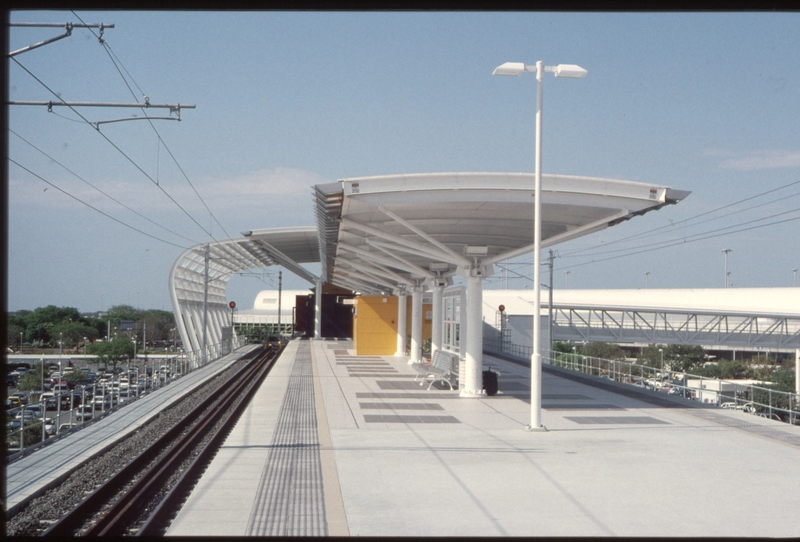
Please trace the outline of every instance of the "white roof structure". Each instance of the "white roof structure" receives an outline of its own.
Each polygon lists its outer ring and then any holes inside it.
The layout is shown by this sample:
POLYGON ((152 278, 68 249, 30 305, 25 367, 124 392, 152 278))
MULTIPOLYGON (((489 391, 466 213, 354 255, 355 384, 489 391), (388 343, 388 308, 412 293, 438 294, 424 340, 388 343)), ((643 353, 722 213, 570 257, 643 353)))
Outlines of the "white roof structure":
MULTIPOLYGON (((647 288, 643 289, 553 289, 553 303, 555 307, 588 308, 614 308, 620 310, 640 310, 647 311, 660 310, 672 312, 692 312, 757 315, 780 315, 800 319, 800 288, 722 288, 666 289, 647 288)), ((483 293, 484 315, 493 314, 499 304, 504 304, 508 314, 532 314, 533 302, 533 291, 524 289, 520 290, 485 289, 483 293)), ((542 290, 541 305, 546 308, 549 294, 548 290, 542 290)))
POLYGON ((243 232, 243 237, 193 246, 181 253, 173 265, 169 280, 169 287, 177 326, 187 352, 198 352, 206 345, 222 345, 222 329, 229 325, 230 315, 226 293, 227 283, 233 275, 246 270, 280 265, 312 283, 317 282, 317 277, 299 264, 319 262, 319 254, 317 229, 313 227, 295 227, 243 232), (208 286, 206 290, 206 261, 208 266, 208 286))
MULTIPOLYGON (((444 278, 463 271, 474 263, 466 248, 472 246, 485 266, 533 251, 534 175, 527 173, 431 173, 352 178, 316 187, 323 280, 367 294, 379 294, 434 278, 438 263, 444 278)), ((658 185, 600 178, 557 175, 542 175, 542 248, 594 232, 683 199, 690 193, 658 185)))
MULTIPOLYGON (((197 245, 180 254, 170 273, 170 289, 177 325, 187 351, 198 351, 205 345, 222 344, 222 329, 231 321, 225 291, 229 277, 244 270, 279 265, 316 285, 326 282, 365 294, 383 294, 468 272, 478 257, 485 272, 490 275, 493 263, 533 251, 533 175, 526 173, 432 173, 352 178, 315 186, 318 227, 284 228, 243 232, 244 237, 197 245), (317 277, 300 264, 321 262, 321 277, 317 277), (477 256, 467 255, 467 247, 477 251, 477 256), (208 287, 204 284, 208 264, 208 287)), ((682 200, 690 193, 657 185, 608 179, 544 174, 542 181, 542 247, 582 236, 682 200)))

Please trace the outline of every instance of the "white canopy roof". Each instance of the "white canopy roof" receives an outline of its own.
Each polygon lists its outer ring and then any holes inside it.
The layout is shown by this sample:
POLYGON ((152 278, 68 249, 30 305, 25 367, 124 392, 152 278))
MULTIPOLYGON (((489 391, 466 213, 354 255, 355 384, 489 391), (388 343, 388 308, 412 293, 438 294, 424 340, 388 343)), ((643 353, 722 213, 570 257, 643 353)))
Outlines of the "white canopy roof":
MULTIPOLYGON (((322 276, 325 281, 366 293, 375 294, 436 279, 438 267, 440 278, 463 272, 476 263, 485 266, 533 251, 534 176, 528 173, 429 173, 343 179, 335 183, 316 186, 322 276)), ((690 193, 658 185, 600 178, 556 175, 542 175, 542 248, 596 231, 681 200, 690 193)))

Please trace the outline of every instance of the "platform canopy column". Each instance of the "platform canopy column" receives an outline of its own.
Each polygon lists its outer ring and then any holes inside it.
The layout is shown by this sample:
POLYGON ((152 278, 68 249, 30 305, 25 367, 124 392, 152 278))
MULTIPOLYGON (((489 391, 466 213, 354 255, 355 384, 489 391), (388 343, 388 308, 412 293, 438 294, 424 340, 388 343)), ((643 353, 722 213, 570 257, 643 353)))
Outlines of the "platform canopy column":
POLYGON ((412 304, 411 337, 411 353, 408 364, 420 363, 422 360, 422 307, 423 287, 420 285, 415 285, 412 289, 412 304))
POLYGON ((800 349, 796 349, 795 354, 796 355, 795 362, 795 393, 800 395, 800 349))
MULTIPOLYGON (((483 325, 482 318, 482 281, 484 277, 492 275, 492 265, 484 266, 481 261, 476 258, 473 265, 463 270, 462 274, 466 275, 467 283, 466 332, 465 340, 466 344, 465 364, 464 387, 459 394, 463 397, 478 397, 485 396, 482 380, 483 325)), ((480 247, 468 247, 468 256, 470 248, 480 253, 480 247)))
POLYGON ((398 303, 397 326, 397 350, 395 354, 397 356, 405 356, 406 348, 406 330, 407 304, 406 293, 404 289, 397 290, 398 303))
POLYGON ((442 349, 443 321, 443 293, 445 282, 438 278, 433 284, 431 288, 432 292, 432 317, 431 340, 431 357, 438 350, 442 349))
POLYGON ((321 325, 322 311, 321 307, 322 301, 322 288, 323 284, 322 280, 317 280, 316 284, 315 299, 315 320, 314 339, 317 340, 321 339, 321 325))

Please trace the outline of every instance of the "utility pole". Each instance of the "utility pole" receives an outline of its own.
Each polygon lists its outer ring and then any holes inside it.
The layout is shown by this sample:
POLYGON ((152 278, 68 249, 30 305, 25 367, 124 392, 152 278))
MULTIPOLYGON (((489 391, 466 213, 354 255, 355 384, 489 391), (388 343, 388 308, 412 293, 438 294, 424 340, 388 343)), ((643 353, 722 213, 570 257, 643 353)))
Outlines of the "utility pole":
POLYGON ((205 265, 204 280, 204 290, 203 313, 203 325, 202 344, 204 363, 205 361, 207 342, 207 328, 208 306, 208 293, 209 273, 210 245, 207 243, 204 250, 204 261, 205 265))
POLYGON ((278 309, 278 336, 282 343, 281 313, 281 308, 282 286, 282 270, 279 270, 279 286, 278 309))
POLYGON ((551 357, 552 355, 554 339, 553 341, 553 315, 554 314, 553 307, 553 289, 554 253, 552 249, 549 249, 549 325, 550 345, 551 357))
POLYGON ((728 256, 729 253, 733 251, 732 250, 727 248, 722 250, 725 256, 725 273, 724 277, 725 281, 725 288, 729 287, 728 286, 728 281, 729 281, 727 268, 728 256))

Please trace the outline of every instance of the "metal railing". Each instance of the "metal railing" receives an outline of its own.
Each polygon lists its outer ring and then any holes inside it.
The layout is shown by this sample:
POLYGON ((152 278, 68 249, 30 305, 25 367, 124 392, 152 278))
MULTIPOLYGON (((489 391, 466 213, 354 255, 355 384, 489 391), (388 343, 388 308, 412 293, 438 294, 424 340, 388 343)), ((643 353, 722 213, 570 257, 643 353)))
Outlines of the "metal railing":
MULTIPOLYGON (((64 435, 97 421, 124 406, 131 403, 185 375, 206 365, 224 355, 245 345, 247 341, 245 337, 238 337, 223 344, 209 346, 206 350, 203 363, 193 366, 189 359, 200 359, 199 352, 193 352, 162 358, 138 358, 126 364, 125 374, 129 375, 128 400, 123 402, 119 400, 120 384, 119 375, 106 384, 96 384, 82 389, 91 390, 91 401, 86 405, 86 393, 82 394, 80 406, 75 406, 75 401, 72 397, 73 391, 69 390, 71 408, 62 411, 60 407, 62 402, 60 394, 55 395, 56 409, 54 416, 56 421, 53 433, 48 433, 43 422, 48 418, 46 401, 39 400, 8 410, 5 416, 14 418, 21 412, 21 428, 6 431, 7 460, 13 460, 32 452, 39 448, 53 443, 64 435), (87 420, 83 413, 77 421, 77 410, 92 405, 92 416, 87 420), (68 411, 70 415, 69 422, 70 430, 60 431, 61 419, 68 411), (136 367, 136 394, 131 392, 131 367, 136 367), (110 396, 111 400, 102 402, 100 410, 95 410, 94 398, 110 396), (31 410, 41 412, 41 417, 36 415, 26 423, 24 412, 31 410), (143 377, 144 389, 138 389, 143 377), (30 429, 35 429, 37 433, 33 434, 30 429)), ((39 398, 45 391, 41 390, 39 398)))
MULTIPOLYGON (((541 353, 543 363, 631 385, 662 392, 692 400, 715 404, 723 408, 739 410, 779 420, 800 426, 800 395, 753 384, 719 379, 662 369, 625 361, 609 360, 572 353, 546 351, 541 353)), ((516 345, 498 338, 485 338, 483 347, 485 352, 509 357, 529 364, 533 347, 516 345)))

